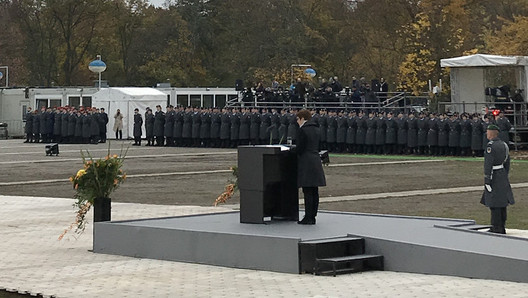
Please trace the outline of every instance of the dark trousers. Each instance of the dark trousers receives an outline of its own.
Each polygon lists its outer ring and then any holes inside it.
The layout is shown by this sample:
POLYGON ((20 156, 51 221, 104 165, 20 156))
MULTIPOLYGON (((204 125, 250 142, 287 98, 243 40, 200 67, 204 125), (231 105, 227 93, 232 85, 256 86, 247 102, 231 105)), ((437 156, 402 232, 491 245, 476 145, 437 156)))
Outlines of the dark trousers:
POLYGON ((122 130, 119 130, 115 132, 116 136, 116 140, 117 140, 119 136, 119 139, 122 139, 122 130))
POLYGON ((140 145, 141 145, 141 136, 137 137, 135 135, 134 140, 135 144, 140 145))
POLYGON ((305 211, 305 218, 308 219, 314 219, 317 215, 318 208, 319 202, 319 198, 318 187, 302 187, 303 195, 304 193, 305 211))
POLYGON ((505 223, 507 218, 507 214, 506 207, 496 208, 491 208, 490 206, 491 214, 491 223, 492 227, 490 231, 494 233, 506 234, 505 227, 505 223))

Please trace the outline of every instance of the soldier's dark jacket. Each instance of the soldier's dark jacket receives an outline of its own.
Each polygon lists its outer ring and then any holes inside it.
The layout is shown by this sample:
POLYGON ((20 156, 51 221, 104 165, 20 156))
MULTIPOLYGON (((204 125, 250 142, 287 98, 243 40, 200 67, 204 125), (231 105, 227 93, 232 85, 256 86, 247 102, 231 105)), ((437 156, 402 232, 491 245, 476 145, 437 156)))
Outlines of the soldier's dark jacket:
POLYGON ((471 149, 474 150, 482 150, 482 140, 483 142, 482 134, 482 130, 483 126, 482 125, 481 120, 477 119, 475 120, 470 121, 471 129, 471 149))
POLYGON ((467 148, 471 147, 471 125, 470 120, 466 119, 464 121, 464 119, 460 121, 460 144, 459 144, 461 148, 467 148))
POLYGON ((408 135, 407 130, 407 122, 405 118, 403 117, 401 118, 397 118, 396 121, 398 125, 398 129, 397 140, 398 145, 406 145, 407 143, 407 139, 408 135))
POLYGON ((377 117, 376 120, 376 139, 375 144, 378 145, 384 145, 385 143, 386 132, 385 119, 384 117, 377 117))
POLYGON ((427 125, 428 129, 427 136, 427 145, 430 146, 437 146, 438 144, 438 119, 436 118, 429 118, 428 121, 427 125))
POLYGON ((366 122, 366 118, 364 115, 360 117, 358 116, 356 119, 356 144, 360 145, 364 145, 365 144, 367 128, 366 122))
POLYGON ((448 123, 449 130, 448 139, 448 146, 451 147, 459 147, 460 145, 460 124, 458 119, 454 119, 454 120, 451 119, 447 121, 448 123))
POLYGON ((485 188, 482 196, 481 203, 491 208, 502 208, 515 203, 508 176, 510 168, 510 163, 509 150, 507 144, 497 137, 487 143, 486 149, 484 153, 484 183, 491 186, 492 191, 490 192, 485 188))
POLYGON ((376 119, 374 118, 369 118, 366 120, 367 130, 366 134, 365 143, 367 145, 375 145, 376 137, 376 119))
POLYGON ((409 117, 408 119, 407 117, 407 145, 409 148, 413 148, 418 146, 418 132, 417 119, 413 117, 414 118, 409 117))
POLYGON ((134 119, 133 132, 133 136, 136 137, 141 137, 142 135, 142 130, 143 120, 141 114, 137 113, 139 114, 134 114, 134 119))
POLYGON ((417 145, 421 147, 422 146, 427 146, 428 122, 429 121, 425 118, 419 118, 417 121, 418 132, 417 135, 417 145))
POLYGON ((355 144, 356 140, 356 122, 357 116, 349 116, 347 119, 347 130, 346 143, 349 144, 355 144))
POLYGON ((397 140, 397 124, 393 117, 389 118, 385 118, 385 128, 386 129, 385 134, 385 143, 388 144, 396 144, 397 140))
POLYGON ((447 121, 448 120, 443 119, 442 120, 438 120, 437 124, 438 126, 438 146, 441 147, 446 147, 448 146, 449 134, 449 127, 447 121))
POLYGON ((155 118, 154 125, 154 135, 157 137, 163 137, 164 135, 165 114, 163 111, 162 111, 156 111, 155 113, 154 120, 155 118))

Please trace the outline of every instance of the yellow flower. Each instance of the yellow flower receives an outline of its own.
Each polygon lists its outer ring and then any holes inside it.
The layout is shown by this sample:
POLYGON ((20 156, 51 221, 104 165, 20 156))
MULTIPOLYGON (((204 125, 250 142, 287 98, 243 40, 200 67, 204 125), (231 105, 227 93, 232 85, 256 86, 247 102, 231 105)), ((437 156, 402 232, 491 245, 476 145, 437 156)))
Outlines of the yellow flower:
POLYGON ((76 175, 76 178, 80 178, 81 177, 85 174, 86 174, 86 170, 82 169, 78 171, 76 175))
POLYGON ((114 153, 113 158, 118 158, 118 156, 119 155, 115 154, 114 153))
POLYGON ((73 182, 74 177, 73 179, 73 177, 69 177, 69 181, 72 182, 73 182))
POLYGON ((125 180, 126 180, 126 176, 127 178, 126 174, 127 173, 123 174, 122 179, 125 180))

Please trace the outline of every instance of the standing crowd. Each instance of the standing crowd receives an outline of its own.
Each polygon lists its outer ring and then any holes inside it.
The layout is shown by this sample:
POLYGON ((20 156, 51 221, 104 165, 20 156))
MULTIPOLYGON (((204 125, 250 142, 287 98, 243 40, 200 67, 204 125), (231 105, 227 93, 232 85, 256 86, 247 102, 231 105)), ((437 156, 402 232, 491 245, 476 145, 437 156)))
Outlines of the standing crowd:
POLYGON ((26 114, 26 121, 25 130, 26 138, 25 143, 47 143, 51 142, 62 143, 89 143, 96 144, 100 142, 106 142, 108 116, 104 109, 85 107, 78 108, 66 106, 65 107, 43 108, 40 110, 33 110, 29 107, 26 114))
MULTIPOLYGON (((486 135, 486 127, 490 124, 496 124, 500 130, 499 136, 504 142, 509 143, 509 132, 512 126, 503 113, 495 116, 488 114, 483 115, 462 113, 437 114, 424 112, 416 113, 360 111, 323 110, 311 110, 312 117, 311 121, 317 125, 320 133, 320 148, 339 153, 386 154, 450 155, 455 156, 482 156, 488 142, 486 135)), ((217 108, 178 107, 168 106, 164 112, 161 106, 157 106, 155 112, 148 107, 144 119, 137 108, 134 117, 134 129, 135 145, 141 145, 142 133, 142 126, 145 126, 147 146, 213 147, 218 148, 234 148, 239 145, 278 144, 295 143, 299 126, 296 121, 297 117, 297 109, 217 108)))

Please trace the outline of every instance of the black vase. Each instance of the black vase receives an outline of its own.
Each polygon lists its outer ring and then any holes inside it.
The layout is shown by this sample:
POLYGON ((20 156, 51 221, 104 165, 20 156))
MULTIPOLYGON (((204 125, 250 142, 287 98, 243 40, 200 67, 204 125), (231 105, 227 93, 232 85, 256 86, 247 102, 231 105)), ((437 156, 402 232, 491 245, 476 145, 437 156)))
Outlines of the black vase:
POLYGON ((111 220, 111 199, 109 198, 96 198, 95 197, 93 206, 94 208, 94 222, 98 222, 109 221, 111 220))

